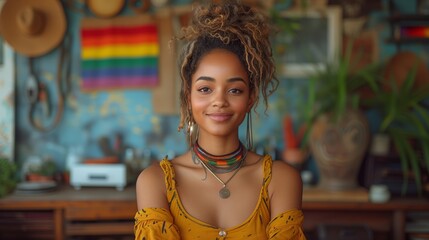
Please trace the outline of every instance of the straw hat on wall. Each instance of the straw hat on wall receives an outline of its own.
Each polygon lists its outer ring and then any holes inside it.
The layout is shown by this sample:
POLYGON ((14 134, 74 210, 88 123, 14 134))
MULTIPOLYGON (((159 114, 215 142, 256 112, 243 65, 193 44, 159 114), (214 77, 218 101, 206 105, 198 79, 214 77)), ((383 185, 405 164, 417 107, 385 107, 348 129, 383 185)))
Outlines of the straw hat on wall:
POLYGON ((65 14, 60 0, 7 0, 2 7, 0 15, 0 28, 4 39, 19 53, 30 57, 34 57, 46 54, 59 45, 63 38, 67 27, 65 14))
POLYGON ((106 0, 86 0, 86 3, 92 13, 98 17, 105 18, 110 18, 115 16, 118 15, 124 6, 125 2, 125 0, 109 0, 107 5, 106 0))

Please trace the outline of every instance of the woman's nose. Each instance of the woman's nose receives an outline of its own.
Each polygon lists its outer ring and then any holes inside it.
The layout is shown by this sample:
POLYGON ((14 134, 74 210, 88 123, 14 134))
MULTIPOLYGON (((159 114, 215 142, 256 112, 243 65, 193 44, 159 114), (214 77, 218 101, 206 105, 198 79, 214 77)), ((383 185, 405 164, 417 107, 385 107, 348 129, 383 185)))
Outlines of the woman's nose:
POLYGON ((213 93, 213 100, 212 105, 215 107, 222 107, 227 106, 227 94, 222 91, 216 91, 214 95, 213 93))

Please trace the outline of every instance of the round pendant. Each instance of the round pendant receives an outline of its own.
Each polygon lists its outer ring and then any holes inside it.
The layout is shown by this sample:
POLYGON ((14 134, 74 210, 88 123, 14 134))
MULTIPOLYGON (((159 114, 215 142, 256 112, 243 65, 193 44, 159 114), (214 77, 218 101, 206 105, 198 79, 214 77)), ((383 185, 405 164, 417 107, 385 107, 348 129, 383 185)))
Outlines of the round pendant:
POLYGON ((230 192, 229 189, 228 189, 225 187, 223 187, 219 192, 219 196, 224 199, 228 198, 230 196, 230 192))

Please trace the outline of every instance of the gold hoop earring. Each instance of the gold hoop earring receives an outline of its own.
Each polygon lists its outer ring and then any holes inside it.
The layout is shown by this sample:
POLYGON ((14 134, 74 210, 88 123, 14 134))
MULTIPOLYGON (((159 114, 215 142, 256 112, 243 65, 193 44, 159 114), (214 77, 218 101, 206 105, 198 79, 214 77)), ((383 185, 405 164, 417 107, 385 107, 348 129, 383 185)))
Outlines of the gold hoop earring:
POLYGON ((192 146, 192 137, 194 129, 194 123, 191 119, 189 122, 188 120, 187 128, 188 142, 189 146, 192 146))
POLYGON ((197 139, 198 137, 198 128, 196 124, 193 120, 189 120, 188 123, 187 129, 188 141, 189 146, 192 147, 197 139))
POLYGON ((252 122, 251 111, 249 111, 247 115, 247 124, 246 135, 247 149, 249 150, 253 150, 253 133, 252 122))

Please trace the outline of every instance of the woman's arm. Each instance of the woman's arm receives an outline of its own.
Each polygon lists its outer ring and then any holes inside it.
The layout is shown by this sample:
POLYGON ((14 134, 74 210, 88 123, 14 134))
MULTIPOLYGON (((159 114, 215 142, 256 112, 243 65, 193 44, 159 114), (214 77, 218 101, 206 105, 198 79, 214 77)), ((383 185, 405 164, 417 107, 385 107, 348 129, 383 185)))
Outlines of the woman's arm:
POLYGON ((302 200, 302 181, 299 172, 291 166, 281 161, 274 161, 272 168, 272 178, 269 187, 271 214, 271 220, 267 227, 267 235, 270 240, 305 240, 306 238, 302 229, 302 225, 304 217, 301 210, 302 200))
POLYGON ((296 169, 289 165, 281 161, 273 161, 272 172, 272 177, 271 182, 269 186, 269 190, 271 207, 271 219, 288 210, 295 209, 301 209, 302 201, 302 183, 301 178, 299 173, 296 169))
POLYGON ((156 162, 149 167, 141 172, 137 179, 136 186, 136 190, 137 206, 138 210, 145 208, 152 208, 150 207, 163 208, 169 210, 168 201, 166 195, 166 190, 164 178, 164 174, 162 169, 159 165, 159 162, 156 162))
POLYGON ((158 162, 141 172, 136 183, 136 192, 138 212, 135 215, 135 220, 134 229, 135 239, 155 240, 159 239, 176 240, 180 239, 179 231, 170 212, 167 198, 163 172, 158 162))

